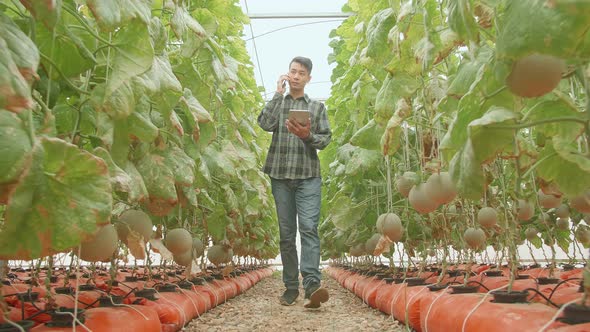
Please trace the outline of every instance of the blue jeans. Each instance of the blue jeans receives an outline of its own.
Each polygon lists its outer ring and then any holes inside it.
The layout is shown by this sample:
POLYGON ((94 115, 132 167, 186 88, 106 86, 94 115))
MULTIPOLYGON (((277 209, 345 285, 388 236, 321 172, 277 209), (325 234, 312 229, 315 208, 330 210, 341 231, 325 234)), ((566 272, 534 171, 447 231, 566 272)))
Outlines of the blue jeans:
POLYGON ((283 267, 283 281, 287 289, 299 289, 299 278, 298 257, 296 245, 296 237, 298 225, 301 239, 301 255, 300 268, 303 279, 303 287, 307 288, 311 283, 319 283, 321 279, 321 274, 319 270, 320 256, 320 242, 318 231, 321 201, 321 190, 322 180, 318 177, 304 179, 277 179, 271 178, 272 191, 275 201, 279 223, 280 239, 280 250, 283 267))

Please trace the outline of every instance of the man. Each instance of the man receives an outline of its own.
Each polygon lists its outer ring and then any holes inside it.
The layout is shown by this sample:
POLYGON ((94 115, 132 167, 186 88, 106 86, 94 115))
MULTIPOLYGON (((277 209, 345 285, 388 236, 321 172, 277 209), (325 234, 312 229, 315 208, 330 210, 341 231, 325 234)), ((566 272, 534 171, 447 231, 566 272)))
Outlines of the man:
POLYGON ((276 92, 271 100, 266 105, 258 117, 258 123, 263 130, 273 133, 272 140, 263 170, 271 179, 271 184, 279 221, 281 258, 283 265, 283 280, 286 290, 280 299, 282 305, 294 305, 299 294, 299 270, 296 246, 296 237, 298 226, 301 239, 301 258, 300 267, 305 293, 305 308, 318 308, 330 298, 327 289, 321 287, 321 274, 319 270, 320 256, 320 242, 318 232, 321 198, 321 184, 320 163, 316 151, 326 148, 331 139, 331 132, 325 108, 321 102, 310 99, 304 90, 311 79, 312 61, 304 57, 296 57, 290 62, 288 74, 282 75, 278 79, 276 92), (288 120, 289 110, 310 110, 310 117, 305 124, 288 120), (284 97, 287 82, 289 86, 289 93, 284 97))

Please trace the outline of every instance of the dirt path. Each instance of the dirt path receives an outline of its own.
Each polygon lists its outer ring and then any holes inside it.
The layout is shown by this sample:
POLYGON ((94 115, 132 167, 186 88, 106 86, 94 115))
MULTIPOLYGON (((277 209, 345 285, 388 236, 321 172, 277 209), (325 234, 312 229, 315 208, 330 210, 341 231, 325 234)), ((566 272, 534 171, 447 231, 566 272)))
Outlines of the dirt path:
POLYGON ((291 306, 283 306, 279 304, 278 298, 283 290, 280 272, 275 272, 272 277, 266 278, 243 294, 209 311, 191 322, 185 331, 211 332, 216 331, 232 332, 237 331, 271 331, 276 332, 299 331, 403 331, 403 327, 396 321, 377 310, 371 308, 364 304, 361 299, 342 287, 334 280, 324 275, 324 286, 330 290, 330 300, 317 311, 311 311, 303 308, 303 293, 302 289, 296 305, 291 306))

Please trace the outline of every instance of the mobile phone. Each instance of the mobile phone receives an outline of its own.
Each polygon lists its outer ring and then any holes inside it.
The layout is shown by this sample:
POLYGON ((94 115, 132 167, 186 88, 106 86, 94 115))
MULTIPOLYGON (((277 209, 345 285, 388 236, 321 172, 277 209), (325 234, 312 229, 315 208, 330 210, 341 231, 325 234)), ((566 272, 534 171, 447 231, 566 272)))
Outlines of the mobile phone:
POLYGON ((306 125, 311 113, 310 112, 309 110, 290 110, 289 113, 289 117, 288 117, 290 121, 296 121, 301 125, 305 126, 306 125))

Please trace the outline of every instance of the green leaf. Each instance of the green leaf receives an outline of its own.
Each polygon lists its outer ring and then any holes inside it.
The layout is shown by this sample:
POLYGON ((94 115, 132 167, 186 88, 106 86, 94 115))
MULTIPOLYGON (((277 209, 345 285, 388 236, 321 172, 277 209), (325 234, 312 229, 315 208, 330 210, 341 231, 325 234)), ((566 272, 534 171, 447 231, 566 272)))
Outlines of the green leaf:
POLYGON ((380 139, 386 129, 382 126, 378 125, 374 119, 371 119, 365 126, 361 128, 354 134, 350 140, 350 143, 355 146, 370 150, 380 150, 380 139))
POLYGON ((496 126, 510 125, 514 124, 519 117, 519 114, 513 112, 503 108, 497 107, 492 107, 484 116, 471 122, 468 127, 468 134, 475 153, 475 161, 481 164, 495 158, 497 154, 512 144, 514 139, 514 129, 503 129, 493 128, 496 126))
POLYGON ((175 181, 175 175, 172 169, 167 164, 164 156, 156 153, 148 153, 138 160, 135 164, 137 171, 141 174, 151 200, 163 201, 174 205, 177 201, 177 193, 174 185, 175 181))
POLYGON ((387 42, 389 30, 396 24, 396 18, 395 11, 391 8, 387 8, 375 13, 367 25, 366 36, 368 42, 367 49, 367 56, 375 58, 380 57, 389 52, 389 47, 387 42))
POLYGON ((37 74, 36 74, 40 59, 39 52, 35 44, 24 32, 20 30, 18 26, 12 22, 10 18, 0 12, 0 31, 2 31, 2 35, 0 38, 4 39, 13 59, 20 73, 29 83, 33 83, 37 74))
POLYGON ((115 46, 115 51, 112 60, 112 74, 109 78, 106 90, 108 94, 114 93, 123 85, 127 85, 130 79, 149 70, 154 62, 154 50, 151 43, 145 41, 149 40, 149 34, 148 27, 143 23, 139 21, 134 21, 117 30, 113 42, 115 46))
POLYGON ((337 199, 331 203, 331 209, 329 217, 336 228, 345 231, 356 225, 361 222, 361 219, 367 206, 361 205, 355 207, 350 198, 344 195, 340 195, 337 199))
POLYGON ((149 115, 143 114, 142 112, 136 111, 131 113, 128 119, 129 123, 129 133, 136 137, 142 141, 147 142, 152 142, 158 137, 159 133, 159 129, 153 124, 149 118, 149 115))
POLYGON ((590 27, 590 12, 587 4, 581 1, 565 3, 561 0, 561 5, 547 5, 546 1, 537 0, 509 1, 504 14, 498 22, 498 33, 496 42, 498 57, 502 59, 517 59, 532 53, 545 54, 563 58, 588 58, 588 50, 583 50, 581 41, 587 34, 590 27))
POLYGON ((450 162, 449 171, 458 191, 462 197, 475 200, 480 199, 484 191, 485 178, 484 177, 482 168, 480 164, 476 159, 476 154, 470 139, 469 138, 463 148, 454 155, 450 162))
POLYGON ((168 42, 168 35, 167 31, 165 27, 157 16, 151 17, 150 23, 148 27, 150 36, 154 46, 154 51, 156 55, 160 55, 165 53, 165 49, 168 42))
POLYGON ((402 137, 401 126, 403 119, 397 113, 392 116, 388 122, 386 129, 381 139, 381 151, 384 156, 391 156, 395 154, 401 145, 402 137))
POLYGON ((4 39, 0 38, 0 109, 5 109, 11 111, 18 112, 33 106, 33 102, 30 89, 26 79, 21 75, 4 39))
POLYGON ((16 180, 23 170, 29 167, 26 164, 31 162, 31 151, 33 147, 33 143, 29 134, 29 129, 26 123, 21 120, 15 113, 9 112, 4 110, 0 110, 0 154, 3 158, 0 158, 0 183, 6 183, 16 180))
POLYGON ((53 252, 66 250, 79 244, 83 238, 95 232, 96 226, 109 222, 112 208, 111 189, 107 166, 103 160, 66 142, 56 138, 42 138, 33 146, 33 162, 9 200, 6 215, 5 223, 0 232, 0 256, 11 255, 39 257, 43 248, 53 252))
POLYGON ((538 176, 548 182, 556 181, 561 192, 570 197, 573 197, 582 193, 590 186, 590 161, 588 157, 578 151, 577 144, 573 144, 558 137, 553 137, 550 145, 549 141, 538 157, 539 163, 537 169, 538 176))
POLYGON ((146 199, 149 195, 148 191, 145 184, 142 176, 132 162, 128 161, 124 166, 124 171, 129 175, 131 179, 130 186, 128 194, 128 202, 132 203, 142 201, 146 199))
POLYGON ((477 42, 479 40, 478 25, 475 20, 475 16, 473 12, 473 0, 451 0, 448 5, 449 14, 448 18, 451 29, 459 35, 462 40, 469 40, 477 42))
POLYGON ((170 113, 181 97, 182 93, 182 86, 174 74, 167 56, 163 55, 153 57, 153 62, 149 70, 133 80, 141 87, 143 92, 147 94, 161 112, 166 115, 170 113))
MULTIPOLYGON (((528 123, 540 121, 546 121, 565 117, 578 118, 583 121, 585 114, 578 111, 578 109, 573 105, 560 99, 558 100, 550 100, 540 102, 530 109, 526 116, 526 122, 528 123)), ((547 137, 559 136, 562 139, 566 141, 571 141, 578 137, 583 132, 584 128, 583 124, 575 122, 565 121, 557 121, 535 126, 535 129, 547 137)))
POLYGON ((32 14, 36 20, 41 21, 45 25, 48 30, 52 30, 59 18, 61 13, 61 1, 46 1, 24 0, 19 0, 32 14))
POLYGON ((174 183, 181 185, 190 185, 193 183, 195 178, 194 173, 195 164, 194 160, 189 157, 183 150, 175 146, 172 146, 162 151, 161 155, 165 158, 163 162, 170 169, 171 169, 174 175, 174 183))
POLYGON ((207 230, 209 234, 213 239, 215 241, 220 241, 224 239, 226 231, 225 230, 226 226, 230 223, 231 219, 228 218, 226 210, 219 204, 215 209, 213 213, 207 217, 207 230))
POLYGON ((98 24, 103 30, 112 31, 134 19, 138 19, 147 25, 150 21, 151 14, 150 7, 150 1, 138 0, 87 0, 85 1, 95 17, 98 24))
POLYGON ((354 151, 350 159, 346 164, 346 174, 351 176, 363 174, 368 171, 377 167, 382 160, 382 156, 379 151, 369 150, 360 148, 354 149, 354 151))
POLYGON ((115 164, 107 150, 101 147, 97 147, 99 148, 94 149, 93 154, 100 158, 104 160, 108 167, 110 178, 110 182, 113 190, 126 193, 130 192, 132 179, 128 174, 115 164))
POLYGON ((531 240, 528 241, 537 249, 539 249, 541 248, 543 243, 540 237, 537 236, 531 240))
POLYGON ((111 91, 108 87, 103 84, 97 86, 93 91, 91 97, 91 103, 97 111, 107 113, 112 119, 121 120, 125 120, 134 110, 136 106, 135 94, 130 82, 124 82, 117 87, 117 89, 111 91))
POLYGON ((468 137, 468 125, 473 121, 481 117, 485 114, 485 109, 479 105, 478 97, 474 94, 469 94, 460 99, 459 108, 455 117, 451 123, 440 144, 440 148, 446 160, 453 158, 466 142, 468 137))
POLYGON ((396 105, 399 99, 409 97, 413 95, 419 87, 419 84, 416 78, 404 72, 400 72, 399 74, 392 76, 393 75, 388 75, 377 95, 375 103, 375 121, 384 126, 394 113, 396 105))
POLYGON ((204 41, 208 38, 207 33, 198 21, 194 19, 186 9, 177 3, 173 16, 170 21, 170 24, 177 38, 183 41, 181 48, 181 55, 185 57, 192 57, 197 50, 202 46, 204 41))

